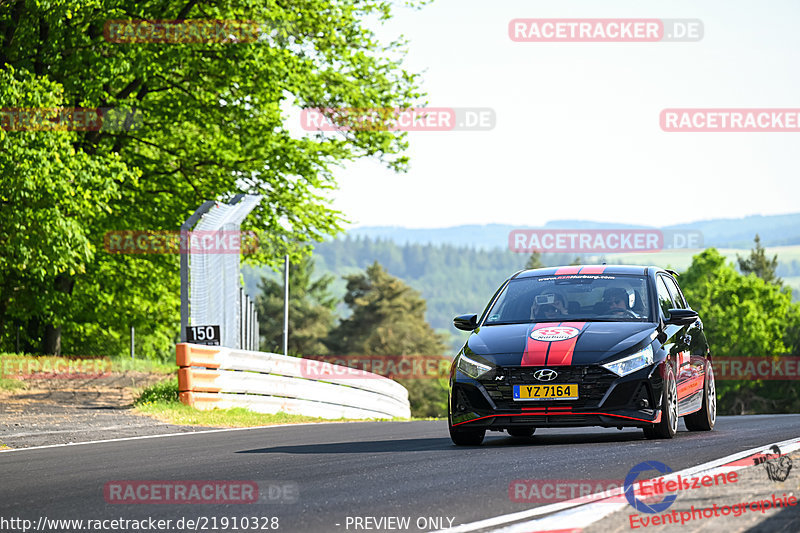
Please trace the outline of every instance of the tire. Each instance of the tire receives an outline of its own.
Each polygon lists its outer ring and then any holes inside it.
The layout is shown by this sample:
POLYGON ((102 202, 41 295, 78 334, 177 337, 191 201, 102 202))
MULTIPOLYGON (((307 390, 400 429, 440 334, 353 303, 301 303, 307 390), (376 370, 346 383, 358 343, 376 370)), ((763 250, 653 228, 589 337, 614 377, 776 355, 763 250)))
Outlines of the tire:
POLYGON ((482 442, 485 436, 486 429, 467 429, 455 428, 448 422, 450 436, 453 443, 458 446, 479 446, 482 442))
POLYGON ((536 428, 519 427, 521 428, 511 428, 507 430, 510 436, 517 438, 530 438, 534 433, 536 428))
POLYGON ((716 417, 716 397, 715 380, 712 366, 710 361, 706 361, 706 374, 704 383, 703 406, 699 411, 685 416, 684 421, 688 430, 693 431, 709 431, 714 428, 716 417))
POLYGON ((677 389, 675 376, 671 365, 667 364, 666 369, 666 376, 664 382, 664 389, 662 393, 661 412, 662 414, 660 422, 644 428, 644 435, 649 439, 669 439, 673 438, 677 431, 678 415, 678 410, 677 389))

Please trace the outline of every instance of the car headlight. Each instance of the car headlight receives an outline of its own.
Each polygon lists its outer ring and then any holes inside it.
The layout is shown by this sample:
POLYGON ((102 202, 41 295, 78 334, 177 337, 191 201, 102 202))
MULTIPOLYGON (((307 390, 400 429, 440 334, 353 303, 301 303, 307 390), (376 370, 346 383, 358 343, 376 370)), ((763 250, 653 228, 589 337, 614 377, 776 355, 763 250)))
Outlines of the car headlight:
POLYGON ((645 367, 653 364, 653 352, 652 345, 648 345, 647 347, 633 354, 607 364, 600 365, 621 377, 645 367))
POLYGON ((469 376, 476 379, 490 371, 491 367, 473 360, 461 354, 458 359, 457 368, 469 376))

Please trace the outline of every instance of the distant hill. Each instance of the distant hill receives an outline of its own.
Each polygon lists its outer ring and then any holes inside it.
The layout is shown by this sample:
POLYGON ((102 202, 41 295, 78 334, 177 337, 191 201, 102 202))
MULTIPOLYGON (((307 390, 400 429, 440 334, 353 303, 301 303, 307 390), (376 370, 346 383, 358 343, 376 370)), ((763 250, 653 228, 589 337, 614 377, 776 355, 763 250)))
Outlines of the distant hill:
MULTIPOLYGON (((354 237, 362 236, 377 239, 389 240, 399 245, 412 244, 441 244, 470 247, 486 250, 507 247, 508 233, 515 229, 554 228, 573 229, 598 229, 643 227, 626 224, 603 223, 581 220, 555 220, 547 223, 543 226, 517 226, 497 224, 479 225, 467 225, 444 228, 424 228, 418 229, 401 227, 381 226, 351 228, 347 235, 354 237)), ((715 219, 662 227, 665 230, 695 230, 703 233, 705 247, 749 249, 752 245, 754 236, 758 232, 763 246, 782 246, 800 244, 800 213, 795 214, 763 216, 755 215, 733 219, 715 219)))

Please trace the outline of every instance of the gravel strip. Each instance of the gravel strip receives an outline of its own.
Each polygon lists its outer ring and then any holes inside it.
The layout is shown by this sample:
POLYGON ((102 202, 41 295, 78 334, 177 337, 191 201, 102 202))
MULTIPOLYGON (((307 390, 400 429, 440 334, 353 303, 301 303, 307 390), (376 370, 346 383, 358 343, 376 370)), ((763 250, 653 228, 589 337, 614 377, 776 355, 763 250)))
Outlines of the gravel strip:
POLYGON ((27 389, 10 392, 3 392, 0 396, 0 442, 11 448, 22 448, 45 445, 73 443, 128 437, 208 430, 213 428, 192 426, 180 426, 161 422, 145 416, 135 414, 131 406, 137 390, 165 378, 167 376, 133 372, 125 372, 87 379, 31 379, 26 381, 27 389))

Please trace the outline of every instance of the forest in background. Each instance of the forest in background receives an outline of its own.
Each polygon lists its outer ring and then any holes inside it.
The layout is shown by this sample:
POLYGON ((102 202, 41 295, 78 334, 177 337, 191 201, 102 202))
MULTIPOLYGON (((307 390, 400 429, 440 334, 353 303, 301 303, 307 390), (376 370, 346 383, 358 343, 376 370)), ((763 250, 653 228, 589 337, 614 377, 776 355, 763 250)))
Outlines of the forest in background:
MULTIPOLYGON (((360 271, 377 261, 392 275, 401 279, 420 293, 427 303, 426 318, 433 328, 444 335, 451 354, 458 350, 467 335, 451 326, 453 317, 464 313, 481 312, 502 281, 525 266, 529 256, 500 249, 484 250, 473 247, 439 244, 398 244, 390 240, 348 236, 316 244, 312 256, 317 277, 328 274, 333 276, 331 293, 340 298, 345 294, 345 282, 342 277, 360 271)), ((620 254, 612 256, 597 256, 557 254, 542 254, 541 259, 543 266, 555 266, 579 262, 590 264, 606 261, 610 264, 650 264, 682 271, 687 269, 697 251, 685 250, 674 250, 668 252, 648 254, 620 254)), ((800 294, 800 246, 785 249, 793 253, 785 258, 778 256, 775 268, 776 274, 784 279, 784 284, 792 288, 795 302, 800 294)), ((270 270, 245 267, 244 277, 247 293, 253 296, 259 293, 258 284, 261 274, 277 280, 282 276, 270 270)), ((722 250, 719 252, 739 270, 735 257, 747 255, 748 249, 735 250, 722 250)), ((348 311, 344 306, 337 306, 339 316, 345 316, 348 311)))

